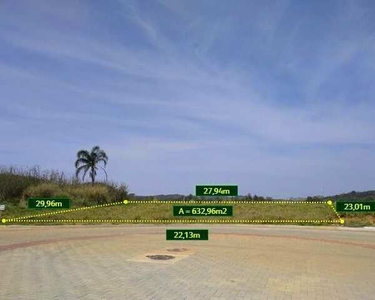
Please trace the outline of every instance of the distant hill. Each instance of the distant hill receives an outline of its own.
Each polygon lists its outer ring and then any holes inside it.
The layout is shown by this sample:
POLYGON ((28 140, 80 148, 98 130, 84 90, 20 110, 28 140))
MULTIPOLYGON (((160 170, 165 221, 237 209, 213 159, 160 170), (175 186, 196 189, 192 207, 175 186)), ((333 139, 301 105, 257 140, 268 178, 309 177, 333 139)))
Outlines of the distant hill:
MULTIPOLYGON (((129 198, 131 198, 139 200, 150 200, 154 199, 163 200, 179 200, 200 199, 212 199, 210 200, 217 199, 230 199, 243 200, 248 199, 248 196, 241 196, 243 195, 226 197, 220 196, 214 197, 216 196, 206 197, 197 197, 193 195, 170 194, 166 194, 154 195, 144 196, 132 194, 129 194, 129 198)), ((266 200, 266 198, 262 197, 261 196, 259 200, 266 200)), ((267 198, 267 200, 272 200, 271 198, 267 198)))
MULTIPOLYGON (((284 200, 305 201, 303 200, 312 201, 326 201, 330 199, 337 201, 349 200, 356 201, 375 201, 375 189, 370 191, 366 191, 360 192, 352 191, 352 192, 329 196, 316 196, 304 198, 296 198, 284 199, 284 200)), ((144 196, 129 194, 130 198, 141 200, 151 200, 155 199, 162 200, 179 200, 198 199, 216 199, 220 198, 222 199, 227 197, 197 197, 192 195, 170 194, 165 194, 144 196)), ((283 199, 275 199, 264 197, 260 197, 256 198, 247 196, 240 195, 235 197, 228 197, 228 199, 245 200, 265 200, 269 201, 276 200, 281 200, 283 199)))
POLYGON ((353 191, 349 193, 345 193, 327 197, 324 197, 325 200, 331 199, 335 201, 351 200, 354 201, 375 201, 375 190, 373 190, 369 191, 359 192, 353 191))

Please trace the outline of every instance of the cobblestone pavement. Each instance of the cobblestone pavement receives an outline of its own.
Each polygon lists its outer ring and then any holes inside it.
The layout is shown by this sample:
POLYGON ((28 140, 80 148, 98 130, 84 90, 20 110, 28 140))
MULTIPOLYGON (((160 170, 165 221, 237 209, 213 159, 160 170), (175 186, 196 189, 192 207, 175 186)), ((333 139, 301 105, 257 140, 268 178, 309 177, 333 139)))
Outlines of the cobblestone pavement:
POLYGON ((0 226, 0 299, 168 299, 337 299, 375 299, 375 231, 357 230, 346 230, 339 228, 316 227, 225 225, 194 225, 189 226, 181 225, 151 225, 77 226, 0 226), (165 228, 209 228, 209 241, 182 242, 165 240, 165 228), (170 248, 189 248, 184 258, 160 263, 156 261, 133 259, 148 253, 163 254, 170 248))

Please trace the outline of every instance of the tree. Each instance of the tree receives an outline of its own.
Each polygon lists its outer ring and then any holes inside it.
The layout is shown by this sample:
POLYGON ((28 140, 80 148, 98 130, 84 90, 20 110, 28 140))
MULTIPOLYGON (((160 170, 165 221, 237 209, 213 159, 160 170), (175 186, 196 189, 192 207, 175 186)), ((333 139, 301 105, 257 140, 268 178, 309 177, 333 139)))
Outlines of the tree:
POLYGON ((76 177, 78 178, 80 173, 83 171, 82 179, 84 180, 87 172, 90 171, 89 175, 90 175, 92 186, 95 182, 95 178, 97 174, 98 167, 100 167, 104 172, 106 176, 107 181, 107 173, 104 168, 107 164, 108 158, 105 152, 101 150, 99 146, 94 146, 90 152, 86 150, 81 150, 77 152, 77 160, 75 161, 76 173, 76 177), (98 164, 103 163, 104 167, 98 164))

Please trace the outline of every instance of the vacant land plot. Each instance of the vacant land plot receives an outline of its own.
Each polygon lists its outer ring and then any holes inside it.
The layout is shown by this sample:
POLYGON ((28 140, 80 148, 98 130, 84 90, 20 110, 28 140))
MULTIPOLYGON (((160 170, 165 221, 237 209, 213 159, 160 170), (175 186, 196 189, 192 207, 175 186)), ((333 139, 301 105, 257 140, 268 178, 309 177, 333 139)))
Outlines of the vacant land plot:
POLYGON ((262 203, 250 202, 245 203, 224 201, 220 202, 207 202, 203 203, 181 202, 165 203, 161 201, 157 203, 147 203, 145 202, 124 204, 122 203, 111 206, 74 208, 68 211, 62 210, 37 210, 17 209, 8 211, 3 217, 8 219, 9 223, 17 223, 40 222, 37 220, 58 221, 67 220, 67 223, 76 223, 80 221, 87 221, 94 220, 93 223, 97 220, 120 222, 133 220, 142 223, 153 221, 167 222, 168 220, 185 222, 189 220, 198 222, 204 220, 215 222, 229 222, 246 223, 250 222, 259 223, 270 223, 274 222, 304 224, 308 223, 325 224, 339 224, 339 218, 331 206, 324 202, 318 203, 309 203, 301 202, 297 203, 289 202, 266 202, 262 203), (229 207, 233 207, 233 216, 208 215, 192 216, 173 216, 173 208, 176 205, 183 205, 196 206, 200 207, 204 205, 219 205, 229 207), (34 216, 31 218, 25 218, 25 216, 34 216))

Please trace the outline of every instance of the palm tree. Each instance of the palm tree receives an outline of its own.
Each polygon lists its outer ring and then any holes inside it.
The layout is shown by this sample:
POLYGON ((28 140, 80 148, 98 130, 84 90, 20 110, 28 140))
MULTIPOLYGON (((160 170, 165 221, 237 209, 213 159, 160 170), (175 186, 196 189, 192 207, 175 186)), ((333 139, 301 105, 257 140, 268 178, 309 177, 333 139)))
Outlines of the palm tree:
POLYGON ((87 172, 90 171, 89 175, 91 179, 92 185, 94 184, 96 175, 97 175, 98 166, 104 171, 106 176, 107 181, 107 173, 103 167, 98 164, 102 162, 106 168, 108 158, 105 152, 101 150, 99 146, 94 146, 90 152, 86 150, 81 150, 77 152, 77 160, 75 161, 76 173, 76 177, 78 178, 81 171, 84 171, 82 179, 84 180, 87 172))

